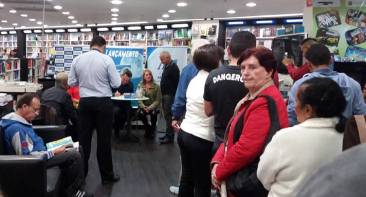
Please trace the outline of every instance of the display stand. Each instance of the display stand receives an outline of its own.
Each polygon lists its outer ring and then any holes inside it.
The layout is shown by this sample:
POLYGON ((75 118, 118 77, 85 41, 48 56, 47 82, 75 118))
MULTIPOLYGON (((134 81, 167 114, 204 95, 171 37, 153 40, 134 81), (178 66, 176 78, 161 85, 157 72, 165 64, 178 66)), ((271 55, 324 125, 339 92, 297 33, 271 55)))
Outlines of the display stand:
POLYGON ((8 81, 19 81, 20 79, 20 59, 16 58, 10 58, 8 59, 0 59, 1 68, 0 69, 0 79, 2 79, 8 81))

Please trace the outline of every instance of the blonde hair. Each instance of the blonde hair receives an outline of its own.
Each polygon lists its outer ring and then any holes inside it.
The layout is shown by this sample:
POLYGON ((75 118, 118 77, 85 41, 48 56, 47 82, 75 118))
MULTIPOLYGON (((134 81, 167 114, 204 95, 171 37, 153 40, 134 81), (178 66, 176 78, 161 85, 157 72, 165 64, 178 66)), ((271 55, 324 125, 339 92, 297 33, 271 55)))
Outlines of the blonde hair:
POLYGON ((151 82, 154 82, 154 78, 151 70, 147 69, 144 69, 142 75, 142 83, 145 84, 146 84, 146 81, 144 75, 145 77, 145 73, 150 73, 150 74, 152 78, 151 82))

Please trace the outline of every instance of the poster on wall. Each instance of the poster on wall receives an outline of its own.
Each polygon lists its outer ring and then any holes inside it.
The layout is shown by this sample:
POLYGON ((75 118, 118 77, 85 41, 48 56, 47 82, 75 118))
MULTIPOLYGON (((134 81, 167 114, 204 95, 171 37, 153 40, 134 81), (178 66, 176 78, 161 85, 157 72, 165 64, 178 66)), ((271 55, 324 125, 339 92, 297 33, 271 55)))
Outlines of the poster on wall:
POLYGON ((328 47, 333 54, 336 61, 366 61, 366 7, 361 6, 362 2, 358 0, 340 0, 340 7, 314 7, 313 14, 314 14, 313 21, 313 36, 322 43, 328 46, 328 47))
POLYGON ((165 65, 161 64, 160 57, 160 53, 164 51, 170 52, 172 60, 178 65, 180 72, 187 64, 187 47, 147 47, 147 68, 151 70, 153 74, 154 79, 159 85, 164 66, 165 65))
POLYGON ((118 47, 107 47, 105 53, 106 55, 110 56, 113 60, 116 66, 118 73, 122 73, 125 69, 129 69, 132 73, 132 77, 131 80, 134 86, 135 91, 142 78, 142 73, 144 66, 144 48, 126 47, 120 47, 116 46, 118 47))

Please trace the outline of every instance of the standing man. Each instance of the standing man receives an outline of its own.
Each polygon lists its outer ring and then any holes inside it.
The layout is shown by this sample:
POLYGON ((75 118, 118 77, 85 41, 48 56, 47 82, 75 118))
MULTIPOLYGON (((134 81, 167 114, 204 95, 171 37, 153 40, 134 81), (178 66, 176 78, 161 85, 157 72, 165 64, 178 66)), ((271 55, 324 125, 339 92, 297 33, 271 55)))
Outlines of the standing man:
POLYGON ((204 92, 204 98, 205 112, 207 116, 215 115, 215 139, 213 149, 214 153, 216 150, 223 141, 226 127, 233 114, 235 107, 239 100, 243 98, 248 91, 243 84, 240 67, 237 64, 238 59, 245 50, 256 46, 256 37, 251 33, 247 31, 239 31, 233 35, 227 50, 229 57, 229 65, 224 65, 210 72, 209 76, 207 77, 204 92))
POLYGON ((118 175, 114 174, 113 169, 111 147, 111 136, 113 121, 113 104, 110 98, 112 95, 112 88, 119 88, 121 81, 113 61, 110 57, 104 54, 106 46, 106 42, 104 38, 100 36, 96 36, 92 40, 90 45, 91 49, 89 52, 80 55, 74 59, 69 75, 68 84, 71 86, 79 85, 80 89, 80 101, 79 105, 80 119, 80 142, 83 148, 84 154, 85 175, 87 175, 88 169, 88 162, 90 155, 93 130, 96 129, 97 135, 97 158, 102 181, 102 184, 114 183, 120 179, 118 175))
POLYGON ((164 137, 160 138, 160 144, 166 144, 173 143, 174 141, 174 133, 173 128, 171 125, 172 117, 171 108, 174 100, 175 94, 179 80, 179 76, 180 72, 178 67, 177 64, 172 61, 170 53, 166 51, 162 51, 164 52, 161 52, 160 57, 161 62, 164 66, 164 67, 161 79, 160 86, 162 94, 162 104, 164 116, 166 123, 166 133, 164 137))

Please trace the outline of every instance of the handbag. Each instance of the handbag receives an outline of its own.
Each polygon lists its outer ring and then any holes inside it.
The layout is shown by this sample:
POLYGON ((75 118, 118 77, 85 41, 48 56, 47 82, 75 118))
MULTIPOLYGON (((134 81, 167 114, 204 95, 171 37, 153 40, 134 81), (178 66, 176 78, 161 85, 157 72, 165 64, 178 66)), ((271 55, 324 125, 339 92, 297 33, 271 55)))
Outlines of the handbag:
MULTIPOLYGON (((259 180, 257 176, 257 169, 259 161, 259 156, 252 163, 236 172, 229 177, 226 181, 226 187, 229 193, 233 194, 235 196, 241 196, 256 197, 267 196, 268 192, 263 186, 259 180)), ((269 96, 265 95, 261 95, 255 98, 256 99, 262 97, 266 98, 268 105, 270 119, 271 123, 264 147, 268 144, 271 140, 276 131, 281 130, 280 126, 278 116, 277 108, 274 100, 269 96)), ((249 105, 240 116, 234 130, 234 144, 238 141, 242 133, 244 122, 244 116, 249 105)), ((226 132, 228 133, 230 126, 228 126, 226 132)), ((233 119, 233 117, 229 124, 230 125, 233 119)), ((263 147, 262 153, 264 151, 263 147)))

